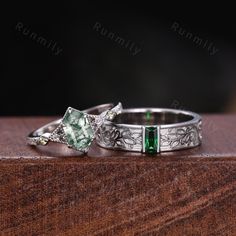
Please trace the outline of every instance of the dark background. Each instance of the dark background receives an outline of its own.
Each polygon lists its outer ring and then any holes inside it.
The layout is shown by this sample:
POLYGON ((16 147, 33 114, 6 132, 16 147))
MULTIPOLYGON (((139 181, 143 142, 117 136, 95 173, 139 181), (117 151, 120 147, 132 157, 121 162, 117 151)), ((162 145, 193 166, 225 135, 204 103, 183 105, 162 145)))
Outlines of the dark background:
POLYGON ((0 95, 1 115, 50 115, 63 114, 68 106, 82 109, 102 103, 122 101, 125 107, 168 107, 192 110, 196 112, 232 112, 236 110, 236 100, 235 96, 236 88, 236 32, 234 6, 216 6, 217 2, 208 6, 204 3, 196 2, 182 6, 171 3, 164 7, 159 4, 137 3, 96 4, 78 2, 73 4, 68 2, 62 4, 58 2, 52 3, 9 3, 4 11, 4 41, 2 45, 8 52, 5 60, 8 64, 3 66, 4 76, 1 82, 1 91, 0 95), (100 23, 104 28, 127 41, 130 40, 142 50, 135 56, 128 49, 93 29, 96 22, 100 23), (219 51, 214 55, 210 55, 208 50, 176 32, 171 27, 175 21, 188 32, 212 43, 219 51), (25 28, 49 41, 55 42, 63 51, 56 56, 51 47, 44 46, 21 31, 17 30, 16 26, 20 21, 25 28))

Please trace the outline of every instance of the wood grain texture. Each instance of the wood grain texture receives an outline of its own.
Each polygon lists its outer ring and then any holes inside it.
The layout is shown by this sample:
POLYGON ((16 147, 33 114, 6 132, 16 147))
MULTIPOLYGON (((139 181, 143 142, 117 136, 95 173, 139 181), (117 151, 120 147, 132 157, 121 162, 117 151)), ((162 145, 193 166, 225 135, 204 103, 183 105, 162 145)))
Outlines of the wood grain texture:
POLYGON ((140 236, 163 235, 192 235, 197 236, 208 235, 236 235, 236 115, 205 115, 203 121, 203 145, 199 147, 189 150, 165 153, 153 157, 138 153, 110 151, 98 147, 94 144, 91 151, 86 155, 81 155, 59 144, 51 144, 46 147, 35 148, 25 145, 25 137, 30 131, 53 119, 51 118, 0 118, 0 235, 77 235, 82 236, 93 235, 102 236, 125 235, 140 236))

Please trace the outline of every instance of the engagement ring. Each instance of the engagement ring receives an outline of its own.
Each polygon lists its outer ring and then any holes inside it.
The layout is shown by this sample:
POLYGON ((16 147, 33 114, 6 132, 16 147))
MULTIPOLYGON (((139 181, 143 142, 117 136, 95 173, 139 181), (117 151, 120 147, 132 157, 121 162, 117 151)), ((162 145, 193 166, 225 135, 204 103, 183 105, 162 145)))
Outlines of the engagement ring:
POLYGON ((46 145, 50 141, 65 144, 69 147, 82 152, 87 152, 91 144, 95 137, 96 133, 101 126, 106 120, 109 121, 113 120, 120 112, 121 114, 122 106, 120 102, 118 105, 114 107, 113 104, 106 104, 98 106, 82 111, 77 110, 73 108, 69 107, 66 112, 63 118, 52 122, 30 133, 27 139, 28 144, 33 145, 46 145))

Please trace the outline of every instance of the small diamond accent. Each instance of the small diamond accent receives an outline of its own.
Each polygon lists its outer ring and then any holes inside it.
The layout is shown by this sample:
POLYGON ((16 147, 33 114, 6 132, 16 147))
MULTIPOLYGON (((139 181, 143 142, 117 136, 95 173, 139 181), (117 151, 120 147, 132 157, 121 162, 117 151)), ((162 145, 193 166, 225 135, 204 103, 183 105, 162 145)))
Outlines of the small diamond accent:
POLYGON ((49 141, 48 138, 46 138, 42 136, 41 136, 38 141, 38 144, 41 145, 47 145, 48 141, 49 141))

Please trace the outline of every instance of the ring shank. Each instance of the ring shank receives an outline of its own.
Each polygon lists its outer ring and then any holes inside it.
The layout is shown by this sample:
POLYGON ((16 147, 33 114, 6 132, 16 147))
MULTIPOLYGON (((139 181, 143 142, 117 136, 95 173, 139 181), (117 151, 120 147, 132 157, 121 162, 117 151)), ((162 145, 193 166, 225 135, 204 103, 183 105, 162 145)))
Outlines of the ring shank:
POLYGON ((121 124, 125 124, 146 125, 159 125, 172 124, 189 121, 193 119, 193 116, 181 113, 165 112, 152 112, 148 110, 145 112, 127 112, 119 114, 114 120, 114 123, 121 124))
POLYGON ((86 113, 87 113, 87 114, 98 115, 105 111, 113 108, 114 106, 114 104, 110 103, 108 104, 104 104, 92 107, 82 111, 86 113))
POLYGON ((113 122, 105 122, 99 131, 96 140, 99 145, 105 148, 132 151, 136 151, 143 152, 144 133, 145 127, 154 126, 159 128, 159 141, 160 151, 170 151, 194 147, 200 145, 201 141, 201 117, 197 114, 192 112, 173 109, 151 108, 139 108, 135 109, 125 109, 115 118, 113 122))

